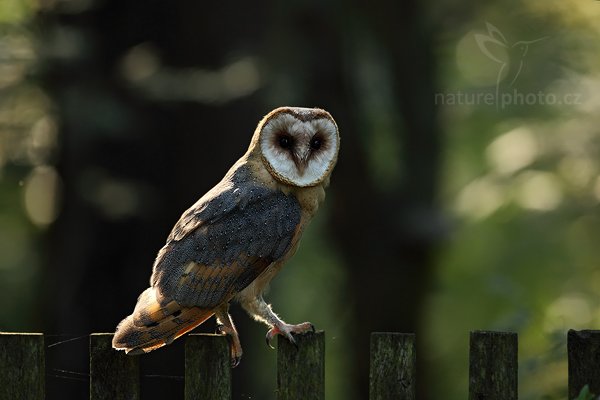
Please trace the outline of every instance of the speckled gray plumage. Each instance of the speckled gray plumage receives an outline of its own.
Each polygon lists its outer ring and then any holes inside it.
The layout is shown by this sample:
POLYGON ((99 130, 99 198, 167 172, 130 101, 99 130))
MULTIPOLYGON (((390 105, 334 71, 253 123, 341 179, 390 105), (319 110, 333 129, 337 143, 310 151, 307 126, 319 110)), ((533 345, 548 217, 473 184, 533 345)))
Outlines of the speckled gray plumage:
POLYGON ((296 198, 261 186, 254 182, 248 169, 242 166, 228 175, 218 186, 223 190, 215 191, 213 196, 209 194, 201 199, 183 214, 156 260, 151 283, 167 298, 173 299, 183 306, 214 307, 227 300, 230 295, 243 289, 259 276, 267 266, 283 257, 289 249, 301 216, 300 206, 296 198), (192 274, 186 274, 186 266, 192 261, 200 265, 192 274), (186 284, 180 284, 182 277, 186 278, 186 284))

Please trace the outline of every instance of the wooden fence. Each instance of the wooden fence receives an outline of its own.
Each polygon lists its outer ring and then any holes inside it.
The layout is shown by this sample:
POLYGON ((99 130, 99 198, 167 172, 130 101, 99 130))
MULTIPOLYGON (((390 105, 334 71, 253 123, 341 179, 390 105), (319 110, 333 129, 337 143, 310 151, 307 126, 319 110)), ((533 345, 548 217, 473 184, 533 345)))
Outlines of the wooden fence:
MULTIPOLYGON (((516 400, 518 391, 517 333, 474 331, 470 335, 469 400, 516 400)), ((415 334, 391 333, 372 333, 370 348, 370 400, 398 399, 412 400, 416 398, 415 378, 416 374, 415 334)), ((0 399, 14 399, 43 400, 45 392, 45 347, 43 334, 11 333, 0 333, 0 399)), ((297 336, 297 348, 285 340, 278 340, 276 396, 278 400, 324 400, 324 369, 324 332, 297 336)), ((192 334, 185 337, 185 400, 231 400, 231 374, 228 340, 222 335, 192 334)), ((127 356, 111 348, 112 334, 90 334, 90 362, 89 379, 91 400, 140 399, 139 357, 127 356)), ((578 331, 570 330, 568 334, 568 349, 569 399, 575 398, 586 384, 593 393, 600 394, 600 331, 578 331)))

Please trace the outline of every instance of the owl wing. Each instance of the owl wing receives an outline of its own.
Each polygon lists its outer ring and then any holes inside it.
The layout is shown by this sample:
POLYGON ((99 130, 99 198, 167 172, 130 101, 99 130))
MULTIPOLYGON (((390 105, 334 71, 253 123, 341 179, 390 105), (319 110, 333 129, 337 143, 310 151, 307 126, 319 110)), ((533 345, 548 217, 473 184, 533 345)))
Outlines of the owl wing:
POLYGON ((282 258, 292 245, 300 222, 301 210, 297 198, 251 183, 246 185, 233 184, 202 199, 188 210, 175 226, 166 244, 160 252, 155 263, 151 283, 163 296, 174 300, 184 307, 198 307, 210 309, 230 299, 254 280, 272 263, 282 258))

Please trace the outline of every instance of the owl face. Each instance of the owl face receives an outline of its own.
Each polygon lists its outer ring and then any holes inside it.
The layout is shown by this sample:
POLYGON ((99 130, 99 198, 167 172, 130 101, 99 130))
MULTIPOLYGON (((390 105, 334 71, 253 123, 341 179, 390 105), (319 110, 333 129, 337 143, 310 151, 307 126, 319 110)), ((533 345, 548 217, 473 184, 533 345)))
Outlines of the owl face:
POLYGON ((321 109, 313 108, 281 107, 268 114, 259 126, 259 143, 263 158, 270 172, 281 182, 295 186, 302 187, 314 186, 323 182, 330 174, 337 160, 340 141, 337 125, 329 113, 321 109))

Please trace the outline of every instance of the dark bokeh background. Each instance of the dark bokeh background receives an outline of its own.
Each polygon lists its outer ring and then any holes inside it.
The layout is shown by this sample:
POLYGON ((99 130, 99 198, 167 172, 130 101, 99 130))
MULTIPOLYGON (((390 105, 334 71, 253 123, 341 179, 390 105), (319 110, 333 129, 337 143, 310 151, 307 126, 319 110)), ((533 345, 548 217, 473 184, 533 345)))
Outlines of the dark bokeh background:
MULTIPOLYGON (((310 320, 327 333, 327 397, 333 399, 367 399, 369 333, 376 330, 418 333, 419 390, 422 398, 465 399, 469 329, 511 329, 521 334, 521 398, 562 398, 565 392, 564 329, 593 327, 600 322, 600 250, 596 243, 600 228, 599 31, 600 4, 590 1, 436 2, 378 0, 370 3, 336 1, 241 4, 181 1, 7 0, 0 5, 0 299, 0 330, 41 331, 48 335, 48 399, 86 398, 86 380, 68 372, 87 372, 87 333, 113 331, 148 283, 153 258, 180 214, 219 180, 245 149, 260 117, 280 105, 319 106, 331 112, 340 127, 343 145, 325 206, 306 233, 299 253, 275 280, 268 298, 287 322, 310 320)), ((274 352, 263 344, 266 329, 233 307, 246 355, 234 374, 234 399, 272 399, 275 387, 274 352)), ((183 355, 182 340, 142 358, 144 398, 182 398, 183 355)), ((199 330, 215 330, 211 320, 199 330)))

